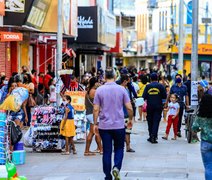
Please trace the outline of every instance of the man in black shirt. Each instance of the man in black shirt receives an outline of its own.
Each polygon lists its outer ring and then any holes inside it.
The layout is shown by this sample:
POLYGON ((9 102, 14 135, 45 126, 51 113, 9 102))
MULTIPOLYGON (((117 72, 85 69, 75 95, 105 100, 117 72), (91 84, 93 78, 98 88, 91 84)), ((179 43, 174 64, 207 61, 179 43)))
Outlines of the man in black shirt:
POLYGON ((157 143, 159 123, 160 123, 163 106, 162 100, 165 99, 166 99, 166 93, 165 89, 163 85, 158 83, 158 77, 156 73, 152 73, 150 79, 151 77, 151 83, 147 85, 144 91, 143 96, 144 100, 147 100, 147 117, 148 125, 149 137, 147 140, 152 143, 157 143))

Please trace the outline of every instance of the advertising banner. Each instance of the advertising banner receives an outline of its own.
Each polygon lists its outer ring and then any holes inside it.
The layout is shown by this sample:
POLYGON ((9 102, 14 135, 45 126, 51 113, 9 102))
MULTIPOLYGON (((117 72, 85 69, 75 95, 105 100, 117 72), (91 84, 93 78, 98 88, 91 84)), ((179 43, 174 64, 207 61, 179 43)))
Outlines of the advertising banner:
POLYGON ((191 84, 191 106, 197 106, 198 104, 198 81, 192 81, 191 84))
POLYGON ((5 0, 0 0, 0 16, 4 16, 5 14, 5 0))
POLYGON ((43 25, 45 19, 51 2, 51 0, 35 0, 33 3, 31 10, 26 22, 26 25, 39 29, 41 29, 43 25))
POLYGON ((97 43, 98 41, 98 36, 97 38, 98 32, 97 21, 98 23, 97 16, 98 12, 97 10, 97 6, 93 6, 91 7, 78 7, 78 35, 77 42, 80 42, 85 43, 83 42, 92 43, 97 43))
POLYGON ((5 11, 17 13, 24 13, 25 11, 25 0, 5 0, 5 11))
POLYGON ((21 33, 7 32, 0 32, 0 40, 1 42, 5 42, 9 41, 7 42, 12 41, 22 41, 23 39, 23 34, 21 33))
POLYGON ((74 108, 75 111, 85 111, 85 96, 86 92, 80 91, 69 91, 65 93, 65 95, 69 95, 71 97, 72 101, 71 103, 74 108))
MULTIPOLYGON (((22 1, 18 0, 6 0, 5 3, 6 8, 5 15, 3 19, 3 24, 5 25, 20 26, 24 25, 25 22, 30 12, 33 2, 33 0, 26 0, 22 1), (12 5, 9 4, 12 2, 16 2, 16 4, 20 4, 19 5, 19 10, 16 9, 16 12, 13 8, 12 10, 12 5), (20 8, 21 6, 22 8, 22 9, 20 8), (23 8, 24 5, 24 10, 23 8)), ((14 6, 17 7, 18 7, 18 6, 14 6)))

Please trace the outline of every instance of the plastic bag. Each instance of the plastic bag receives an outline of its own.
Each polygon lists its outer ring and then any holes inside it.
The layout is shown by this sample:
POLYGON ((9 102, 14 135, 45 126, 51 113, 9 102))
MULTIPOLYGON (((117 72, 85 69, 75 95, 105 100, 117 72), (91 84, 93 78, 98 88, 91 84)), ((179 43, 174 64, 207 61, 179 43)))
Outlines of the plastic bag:
POLYGON ((33 134, 34 132, 33 127, 30 127, 24 135, 24 139, 23 137, 24 141, 24 145, 27 147, 32 147, 33 141, 33 134))
POLYGON ((10 136, 11 140, 11 144, 14 145, 20 141, 22 137, 23 134, 22 133, 21 129, 18 125, 14 124, 16 123, 12 121, 10 122, 10 126, 11 132, 10 130, 11 134, 11 138, 10 136))

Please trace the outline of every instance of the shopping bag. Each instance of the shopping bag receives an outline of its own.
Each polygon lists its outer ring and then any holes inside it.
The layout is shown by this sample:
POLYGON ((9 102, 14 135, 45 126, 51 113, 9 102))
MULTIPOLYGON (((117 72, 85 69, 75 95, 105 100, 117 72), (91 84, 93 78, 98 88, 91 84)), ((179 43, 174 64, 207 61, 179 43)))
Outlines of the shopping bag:
POLYGON ((135 101, 135 106, 137 107, 145 105, 144 104, 144 99, 142 98, 137 98, 135 101))
POLYGON ((24 135, 24 139, 23 137, 24 141, 24 145, 27 147, 32 147, 33 139, 33 131, 34 133, 33 127, 30 127, 24 135))
POLYGON ((23 134, 22 133, 20 126, 16 125, 15 122, 11 121, 10 124, 10 128, 11 138, 10 136, 11 140, 11 144, 14 145, 20 141, 22 137, 23 134))

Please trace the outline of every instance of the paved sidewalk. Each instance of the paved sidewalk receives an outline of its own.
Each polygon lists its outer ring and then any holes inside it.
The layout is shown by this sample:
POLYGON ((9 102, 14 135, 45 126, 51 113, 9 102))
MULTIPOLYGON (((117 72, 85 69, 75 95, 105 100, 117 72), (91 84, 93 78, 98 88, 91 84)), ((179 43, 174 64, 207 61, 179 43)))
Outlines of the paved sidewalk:
MULTIPOLYGON (((139 122, 134 124, 133 132, 131 139, 132 148, 136 150, 136 153, 125 153, 125 156, 121 173, 121 178, 124 180, 174 180, 172 179, 181 180, 204 180, 204 172, 199 147, 199 143, 193 144, 188 144, 184 137, 176 141, 169 140, 167 141, 160 139, 164 134, 166 124, 162 121, 160 127, 158 144, 151 144, 146 141, 148 135, 146 122, 139 122)), ((58 153, 32 153, 29 149, 27 153, 26 165, 17 166, 19 175, 25 175, 30 180, 103 180, 104 178, 102 171, 101 155, 97 155, 94 157, 84 157, 83 155, 85 144, 76 144, 78 155, 63 156, 58 153)), ((95 150, 95 142, 91 145, 95 150)))

